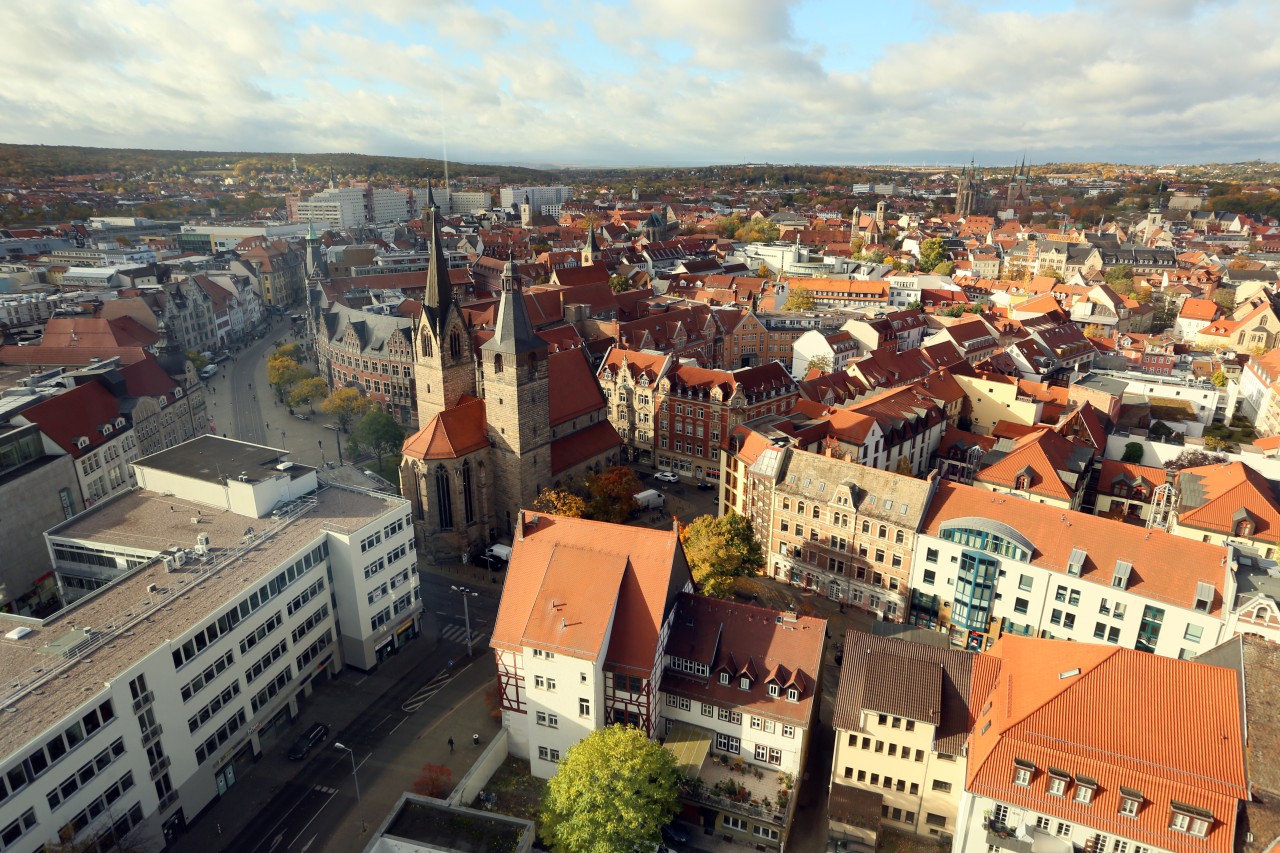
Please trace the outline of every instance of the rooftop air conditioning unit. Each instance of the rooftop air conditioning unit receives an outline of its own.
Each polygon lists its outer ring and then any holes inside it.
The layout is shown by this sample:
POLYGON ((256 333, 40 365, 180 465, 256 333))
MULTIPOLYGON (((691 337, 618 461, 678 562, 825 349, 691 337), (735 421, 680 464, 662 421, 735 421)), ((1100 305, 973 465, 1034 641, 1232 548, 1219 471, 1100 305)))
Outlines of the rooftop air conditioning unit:
POLYGON ((210 536, 206 533, 201 533, 197 535, 195 552, 203 557, 208 553, 210 545, 210 536))
POLYGON ((149 594, 153 594, 157 593, 159 589, 158 584, 152 583, 147 586, 147 591, 149 594))

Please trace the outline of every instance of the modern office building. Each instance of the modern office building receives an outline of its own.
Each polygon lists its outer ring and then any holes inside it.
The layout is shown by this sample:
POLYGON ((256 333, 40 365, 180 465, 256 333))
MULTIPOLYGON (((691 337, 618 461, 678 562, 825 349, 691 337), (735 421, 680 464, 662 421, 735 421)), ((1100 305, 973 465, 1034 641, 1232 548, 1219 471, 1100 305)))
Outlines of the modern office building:
POLYGON ((312 468, 291 463, 280 450, 205 435, 133 463, 138 488, 106 500, 47 532, 60 587, 78 579, 83 595, 44 621, 1 614, 4 726, 0 728, 0 843, 5 852, 33 853, 49 842, 95 845, 125 837, 149 848, 182 835, 187 821, 228 789, 256 755, 277 747, 287 723, 301 712, 316 680, 338 672, 345 663, 366 671, 416 635, 421 605, 408 503, 400 498, 323 483, 312 468))

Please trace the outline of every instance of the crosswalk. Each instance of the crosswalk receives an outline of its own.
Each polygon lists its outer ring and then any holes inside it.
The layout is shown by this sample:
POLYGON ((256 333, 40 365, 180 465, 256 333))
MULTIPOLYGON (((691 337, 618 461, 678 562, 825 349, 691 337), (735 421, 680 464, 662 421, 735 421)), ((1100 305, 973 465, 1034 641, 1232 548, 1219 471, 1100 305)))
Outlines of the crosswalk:
MULTIPOLYGON (((443 640, 457 643, 465 645, 467 640, 466 635, 466 627, 454 624, 446 627, 442 630, 440 635, 443 640)), ((472 640, 473 646, 479 646, 488 635, 472 629, 472 640)))
POLYGON ((320 793, 332 795, 337 793, 337 788, 320 785, 314 785, 314 790, 320 793))

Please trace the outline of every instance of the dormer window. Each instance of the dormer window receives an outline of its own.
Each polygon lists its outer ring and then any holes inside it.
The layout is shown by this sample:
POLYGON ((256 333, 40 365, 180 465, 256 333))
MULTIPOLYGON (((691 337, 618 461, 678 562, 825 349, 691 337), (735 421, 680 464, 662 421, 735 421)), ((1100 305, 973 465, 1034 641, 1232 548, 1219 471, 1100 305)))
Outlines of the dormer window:
POLYGON ((1173 830, 1190 834, 1199 837, 1205 837, 1213 823, 1213 816, 1211 812, 1194 806, 1172 801, 1169 828, 1173 830))
POLYGON ((775 683, 770 683, 767 688, 769 697, 777 698, 780 694, 780 690, 779 686, 775 683))
POLYGON ((1096 780, 1079 774, 1075 778, 1074 802, 1087 805, 1091 804, 1093 796, 1096 790, 1097 784, 1096 780))
POLYGON ((788 688, 786 696, 787 700, 791 702, 799 702, 799 691, 795 688, 788 688))
POLYGON ((740 678, 739 683, 739 688, 742 690, 750 690, 752 683, 750 678, 744 676, 740 678))
POLYGON ((1027 490, 1030 485, 1030 478, 1024 474, 1017 475, 1015 482, 1015 489, 1020 490, 1027 490))
POLYGON ((730 682, 730 678, 729 673, 725 672, 721 672, 719 677, 720 685, 728 685, 730 682))
POLYGON ((1029 786, 1036 768, 1034 763, 1023 759, 1014 758, 1015 775, 1013 783, 1022 786, 1029 786))
POLYGON ((1121 800, 1118 809, 1118 814, 1128 817, 1135 818, 1138 814, 1144 801, 1144 795, 1139 790, 1122 787, 1120 789, 1121 800))
POLYGON ((1066 790, 1071 778, 1069 774, 1061 770, 1050 768, 1048 774, 1047 793, 1051 795, 1060 797, 1065 796, 1066 790))
POLYGON ((1235 531, 1235 535, 1241 537, 1248 537, 1253 534, 1254 526, 1252 520, 1242 520, 1236 523, 1235 531))

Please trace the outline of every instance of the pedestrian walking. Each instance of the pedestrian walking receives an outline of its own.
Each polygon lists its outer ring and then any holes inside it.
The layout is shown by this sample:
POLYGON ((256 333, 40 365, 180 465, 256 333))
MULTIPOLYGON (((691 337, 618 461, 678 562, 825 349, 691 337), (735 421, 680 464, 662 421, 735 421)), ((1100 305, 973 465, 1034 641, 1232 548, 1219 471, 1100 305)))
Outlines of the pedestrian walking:
POLYGON ((451 754, 454 750, 455 743, 453 738, 449 736, 448 744, 451 754))

